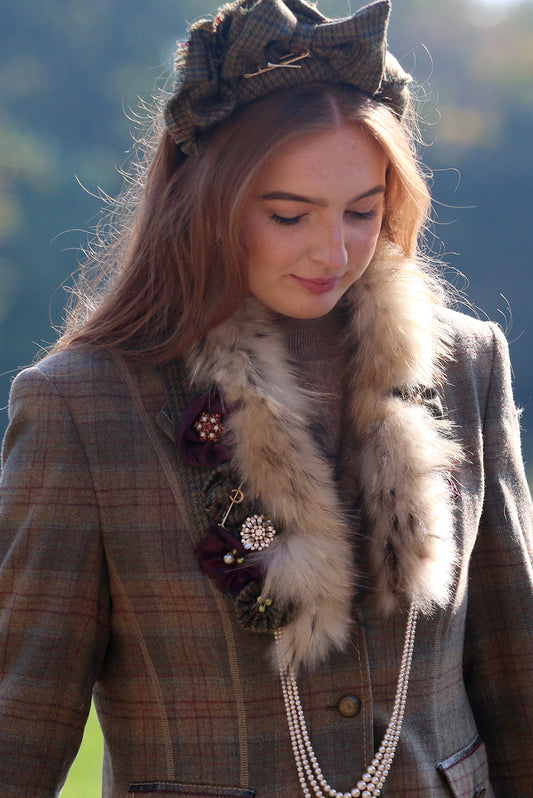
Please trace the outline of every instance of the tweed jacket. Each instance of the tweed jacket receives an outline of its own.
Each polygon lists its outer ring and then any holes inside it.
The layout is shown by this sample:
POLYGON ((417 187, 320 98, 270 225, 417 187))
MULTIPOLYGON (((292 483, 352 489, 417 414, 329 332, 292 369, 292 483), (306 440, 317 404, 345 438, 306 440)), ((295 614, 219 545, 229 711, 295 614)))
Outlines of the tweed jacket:
MULTIPOLYGON (((151 366, 118 362, 109 354, 66 350, 21 373, 14 382, 9 405, 10 425, 3 446, 0 543, 0 795, 39 798, 57 796, 80 742, 93 693, 105 739, 103 791, 105 798, 159 795, 294 798, 300 794, 279 681, 269 661, 270 635, 249 633, 236 623, 232 604, 200 570, 193 550, 200 534, 183 490, 183 466, 176 454, 161 374, 151 366)), ((533 791, 533 568, 532 507, 521 461, 517 414, 512 400, 507 345, 497 326, 445 311, 453 340, 440 399, 466 455, 455 479, 454 532, 459 557, 449 601, 419 621, 404 724, 397 753, 383 793, 386 797, 524 798, 533 791)), ((384 617, 364 593, 354 600, 351 637, 343 652, 333 652, 316 670, 302 673, 298 681, 313 745, 325 774, 338 790, 350 790, 373 756, 391 713, 406 615, 384 617)))

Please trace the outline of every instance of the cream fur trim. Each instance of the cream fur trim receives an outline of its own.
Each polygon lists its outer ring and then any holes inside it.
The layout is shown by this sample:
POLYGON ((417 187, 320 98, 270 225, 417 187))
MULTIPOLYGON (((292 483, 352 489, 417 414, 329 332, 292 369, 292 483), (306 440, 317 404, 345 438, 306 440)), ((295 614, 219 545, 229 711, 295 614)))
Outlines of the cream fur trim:
POLYGON ((352 362, 351 399, 351 416, 358 460, 356 469, 363 493, 365 509, 372 526, 370 562, 377 580, 377 601, 383 612, 390 613, 397 605, 399 595, 415 601, 423 612, 430 612, 433 605, 443 606, 448 599, 456 558, 449 476, 462 459, 462 453, 447 420, 434 418, 425 406, 391 395, 394 388, 415 389, 437 385, 441 379, 441 367, 448 354, 448 329, 435 318, 435 298, 431 280, 414 260, 408 260, 389 245, 381 243, 372 263, 351 290, 353 317, 351 332, 355 354, 352 362))
MULTIPOLYGON (((370 557, 376 583, 378 604, 383 612, 390 612, 406 601, 416 601, 423 612, 447 602, 455 556, 448 475, 461 454, 446 422, 434 419, 426 407, 392 395, 392 389, 434 385, 439 375, 439 365, 446 355, 446 331, 433 317, 435 300, 430 283, 416 263, 401 256, 389 244, 382 244, 367 271, 346 295, 353 312, 348 339, 353 348, 348 433, 357 456, 355 471, 372 531, 370 557)), ((244 482, 245 490, 283 529, 268 549, 257 555, 267 575, 263 593, 284 604, 291 602, 300 610, 283 635, 285 650, 280 654, 296 668, 303 664, 312 668, 333 648, 342 648, 350 637, 352 600, 359 577, 353 559, 353 533, 342 514, 331 467, 311 437, 312 402, 294 378, 279 329, 271 323, 271 313, 251 297, 232 319, 216 328, 190 352, 189 363, 194 383, 203 390, 215 385, 236 410, 230 416, 227 433, 234 452, 233 463, 244 482)))

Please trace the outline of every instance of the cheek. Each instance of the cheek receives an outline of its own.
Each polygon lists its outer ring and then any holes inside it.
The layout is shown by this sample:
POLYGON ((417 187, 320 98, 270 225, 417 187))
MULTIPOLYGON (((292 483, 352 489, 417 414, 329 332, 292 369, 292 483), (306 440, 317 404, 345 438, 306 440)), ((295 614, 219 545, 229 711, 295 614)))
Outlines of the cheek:
POLYGON ((269 284, 275 279, 280 267, 279 254, 271 238, 255 230, 255 234, 248 240, 248 285, 252 293, 269 284))
POLYGON ((362 261, 369 261, 372 257, 376 248, 381 230, 381 225, 377 224, 353 237, 349 251, 350 259, 355 262, 362 261))
POLYGON ((265 277, 269 275, 273 276, 277 273, 281 273, 300 256, 301 244, 294 234, 289 235, 284 231, 280 231, 268 223, 267 225, 257 225, 250 229, 248 240, 249 269, 250 273, 255 272, 265 277))
POLYGON ((259 262, 271 259, 269 254, 276 249, 277 245, 276 230, 272 231, 271 226, 264 221, 260 221, 253 219, 242 227, 243 236, 251 259, 259 262))

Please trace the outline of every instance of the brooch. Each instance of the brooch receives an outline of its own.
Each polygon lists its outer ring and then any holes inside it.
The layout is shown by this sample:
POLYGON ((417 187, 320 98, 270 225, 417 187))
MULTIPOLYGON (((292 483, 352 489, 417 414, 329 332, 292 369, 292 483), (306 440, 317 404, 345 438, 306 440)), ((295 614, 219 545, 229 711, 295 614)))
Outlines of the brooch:
POLYGON ((237 619, 242 626, 249 630, 259 632, 269 632, 284 627, 294 615, 295 611, 293 607, 279 607, 271 597, 263 595, 262 588, 264 576, 259 559, 256 555, 270 546, 277 533, 272 521, 263 514, 249 514, 242 523, 230 524, 229 520, 234 508, 243 504, 245 499, 241 484, 237 488, 229 491, 226 495, 229 504, 220 521, 209 526, 204 537, 195 549, 200 566, 204 572, 214 579, 217 585, 234 603, 237 619))
POLYGON ((230 452, 221 439, 224 431, 224 421, 227 411, 218 392, 209 391, 195 398, 190 402, 181 419, 176 432, 176 442, 178 451, 182 461, 189 465, 214 468, 230 459, 230 452))

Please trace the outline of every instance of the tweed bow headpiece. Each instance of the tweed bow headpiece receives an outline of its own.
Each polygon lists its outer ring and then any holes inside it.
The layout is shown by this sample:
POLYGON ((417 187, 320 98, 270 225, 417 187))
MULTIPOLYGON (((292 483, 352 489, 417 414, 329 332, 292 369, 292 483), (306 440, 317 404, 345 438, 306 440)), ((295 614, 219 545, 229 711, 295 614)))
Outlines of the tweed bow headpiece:
POLYGON ((365 7, 350 17, 336 20, 326 18, 304 0, 237 0, 222 7, 214 19, 201 19, 192 25, 189 38, 179 46, 176 56, 176 83, 174 93, 166 105, 165 121, 172 138, 187 152, 193 152, 204 134, 242 105, 282 89, 318 82, 349 84, 376 98, 389 103, 400 117, 407 103, 410 77, 387 50, 386 36, 391 0, 380 0, 365 7))

